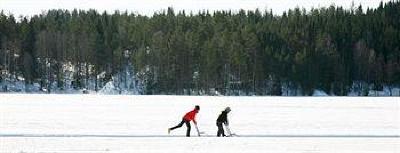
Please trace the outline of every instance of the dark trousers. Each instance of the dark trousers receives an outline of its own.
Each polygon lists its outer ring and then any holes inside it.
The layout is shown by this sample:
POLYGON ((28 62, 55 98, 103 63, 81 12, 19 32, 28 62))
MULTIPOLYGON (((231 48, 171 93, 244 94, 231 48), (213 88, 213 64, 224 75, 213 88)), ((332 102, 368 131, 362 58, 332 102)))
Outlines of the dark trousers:
POLYGON ((188 121, 184 119, 182 119, 182 120, 177 126, 170 128, 170 130, 174 130, 174 129, 182 127, 185 122, 187 129, 186 136, 189 137, 190 137, 190 132, 191 128, 190 121, 188 121))
POLYGON ((223 127, 223 123, 221 122, 217 122, 216 124, 218 128, 217 135, 218 137, 222 136, 225 137, 224 128, 223 127))

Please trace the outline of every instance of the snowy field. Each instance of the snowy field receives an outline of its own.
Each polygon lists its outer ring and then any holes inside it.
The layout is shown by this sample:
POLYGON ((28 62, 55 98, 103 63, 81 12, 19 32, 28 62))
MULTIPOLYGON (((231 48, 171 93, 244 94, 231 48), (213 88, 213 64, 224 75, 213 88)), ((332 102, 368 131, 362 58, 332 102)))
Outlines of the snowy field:
POLYGON ((239 152, 300 153, 400 153, 400 97, 258 97, 201 97, 179 96, 114 96, 92 95, 34 95, 0 94, 0 153, 59 153, 84 152, 119 153, 154 152, 161 153, 172 152, 176 153, 199 152, 211 153, 222 152, 234 153, 239 152), (193 109, 194 105, 200 105, 201 109, 197 117, 200 130, 206 133, 201 137, 196 137, 195 130, 191 130, 194 137, 188 138, 184 137, 186 128, 177 129, 168 136, 166 128, 174 126, 180 122, 184 113, 193 109), (238 137, 215 138, 216 131, 215 120, 219 114, 226 106, 230 106, 232 111, 229 115, 232 130, 238 137))

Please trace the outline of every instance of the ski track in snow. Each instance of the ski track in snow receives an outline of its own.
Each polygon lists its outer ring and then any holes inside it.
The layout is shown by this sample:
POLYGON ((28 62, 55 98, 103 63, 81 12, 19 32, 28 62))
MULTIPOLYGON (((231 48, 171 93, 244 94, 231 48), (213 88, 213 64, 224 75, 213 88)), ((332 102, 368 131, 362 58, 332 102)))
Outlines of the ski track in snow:
MULTIPOLYGON (((32 138, 38 137, 36 138, 45 137, 57 137, 61 138, 66 137, 66 138, 75 137, 84 137, 93 138, 97 137, 102 138, 155 138, 160 137, 158 138, 167 137, 187 137, 184 135, 109 135, 93 134, 89 135, 81 134, 0 134, 0 137, 34 137, 32 138)), ((285 138, 400 138, 400 135, 239 135, 235 134, 233 135, 228 137, 257 138, 280 138, 278 137, 285 138)), ((191 136, 194 137, 217 137, 214 135, 204 134, 200 136, 191 136)))
POLYGON ((211 153, 224 151, 232 153, 241 152, 312 153, 400 153, 400 97, 247 97, 162 96, 115 96, 93 95, 40 95, 0 94, 0 153, 54 153, 87 152, 121 153, 132 152, 172 152, 176 153, 197 152, 211 153), (202 107, 197 117, 200 130, 207 134, 202 137, 196 137, 195 130, 191 129, 194 137, 188 138, 184 137, 185 127, 175 130, 168 136, 166 128, 177 125, 184 113, 192 109, 197 104, 202 107), (213 135, 216 131, 215 120, 218 115, 226 106, 230 106, 233 110, 229 115, 232 132, 237 133, 238 137, 217 138, 213 135))

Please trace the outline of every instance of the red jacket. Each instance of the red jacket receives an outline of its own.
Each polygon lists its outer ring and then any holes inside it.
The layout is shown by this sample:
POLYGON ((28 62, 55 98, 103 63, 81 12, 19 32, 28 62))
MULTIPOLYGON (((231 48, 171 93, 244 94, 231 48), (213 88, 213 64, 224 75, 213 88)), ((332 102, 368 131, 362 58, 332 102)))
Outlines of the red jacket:
POLYGON ((195 117, 198 112, 198 110, 193 110, 185 114, 183 118, 188 121, 194 120, 192 121, 196 124, 197 124, 197 120, 196 122, 195 117))

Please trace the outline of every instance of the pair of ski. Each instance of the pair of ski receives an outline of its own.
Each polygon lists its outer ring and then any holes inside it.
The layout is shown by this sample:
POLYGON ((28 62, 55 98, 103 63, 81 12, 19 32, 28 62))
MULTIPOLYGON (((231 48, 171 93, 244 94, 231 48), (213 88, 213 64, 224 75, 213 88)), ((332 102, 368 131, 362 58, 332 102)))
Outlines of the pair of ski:
MULTIPOLYGON (((225 125, 225 129, 227 133, 226 137, 238 137, 238 135, 234 133, 232 133, 229 127, 230 126, 225 125)), ((201 137, 203 134, 203 137, 206 133, 204 131, 200 131, 197 125, 195 123, 195 127, 199 137, 201 137)))

